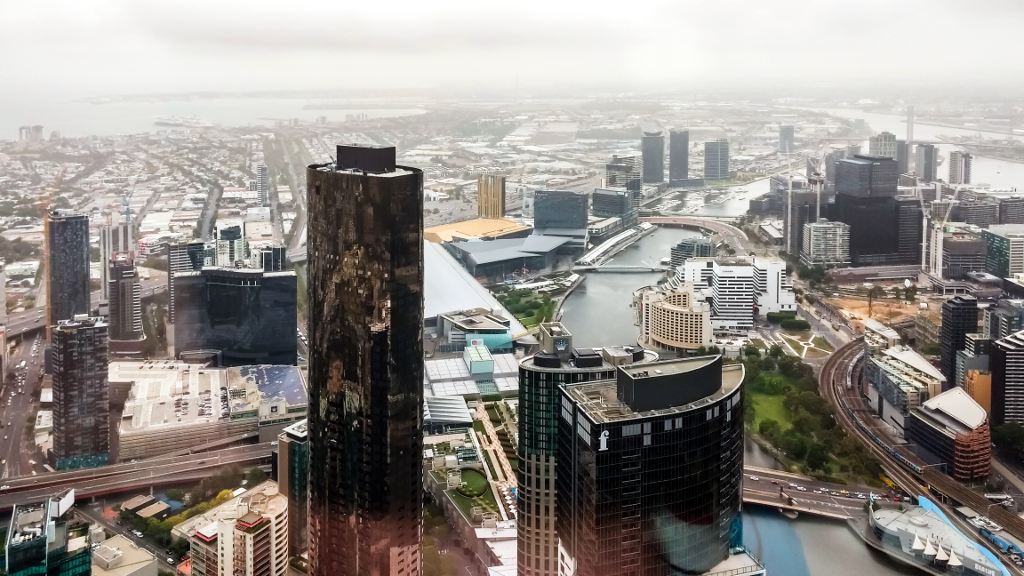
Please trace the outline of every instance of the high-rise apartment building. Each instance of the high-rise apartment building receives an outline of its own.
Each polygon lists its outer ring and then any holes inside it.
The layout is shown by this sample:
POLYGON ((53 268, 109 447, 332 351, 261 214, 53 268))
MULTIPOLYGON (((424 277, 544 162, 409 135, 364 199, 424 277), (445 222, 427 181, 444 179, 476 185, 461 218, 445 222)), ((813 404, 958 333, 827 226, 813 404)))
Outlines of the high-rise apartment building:
POLYGON ((707 258, 715 256, 715 245, 710 238, 702 236, 684 238, 670 249, 670 260, 672 266, 680 266, 687 260, 691 258, 707 258))
POLYGON ((973 158, 972 154, 960 151, 954 151, 950 153, 949 162, 949 185, 971 184, 971 177, 973 158))
POLYGON ((689 131, 685 130, 671 130, 669 133, 669 177, 670 183, 679 182, 689 179, 689 131))
POLYGON ((704 147, 704 180, 715 180, 726 179, 730 177, 729 151, 729 144, 727 139, 717 139, 717 140, 705 142, 704 147))
POLYGON ((639 193, 642 188, 641 162, 639 157, 633 156, 619 157, 621 156, 613 156, 606 165, 605 182, 605 187, 610 188, 624 188, 635 193, 634 197, 639 199, 639 193))
POLYGON ((922 250, 923 233, 921 204, 917 198, 910 196, 897 196, 895 200, 897 230, 896 261, 903 264, 914 264, 920 262, 922 250))
POLYGON ((664 163, 665 145, 663 132, 657 131, 655 132, 644 132, 641 141, 642 163, 643 183, 659 183, 664 182, 664 163))
POLYGON ((757 316, 771 312, 796 311, 796 303, 792 285, 786 274, 786 263, 782 259, 745 257, 730 257, 726 258, 690 258, 680 269, 679 280, 690 284, 710 298, 712 307, 712 327, 716 332, 743 333, 752 329, 757 316))
POLYGON ((486 174, 478 176, 477 188, 478 198, 478 218, 495 219, 504 218, 506 211, 506 177, 501 175, 486 174))
POLYGON ((805 224, 802 232, 803 244, 800 254, 801 262, 807 266, 821 265, 826 267, 845 266, 850 264, 849 246, 850 226, 841 222, 833 222, 823 219, 818 221, 805 224))
POLYGON ((214 228, 215 238, 214 244, 216 266, 229 267, 244 266, 248 256, 244 228, 244 224, 236 224, 214 228))
POLYGON ((109 274, 108 286, 109 304, 109 338, 112 348, 115 347, 114 341, 122 341, 141 342, 144 338, 141 301, 141 285, 134 261, 128 253, 118 253, 108 262, 109 274))
POLYGON ((995 426, 1007 423, 1024 424, 1024 330, 1005 337, 995 342, 992 347, 990 360, 991 372, 991 423, 995 426))
POLYGON ((965 349, 966 334, 978 332, 978 303, 975 297, 968 295, 957 295, 945 302, 942 306, 941 315, 940 337, 941 367, 947 386, 953 385, 956 381, 956 352, 965 349))
POLYGON ((911 147, 906 140, 896 140, 895 145, 895 159, 897 162, 897 168, 900 175, 906 174, 910 172, 911 147))
POLYGON ((269 196, 270 192, 270 182, 268 172, 268 168, 266 164, 259 164, 256 169, 256 186, 259 204, 262 207, 270 207, 270 200, 269 196))
POLYGON ((207 249, 204 243, 196 241, 186 243, 172 244, 168 246, 168 278, 167 282, 168 306, 168 323, 173 324, 176 320, 176 309, 174 296, 175 290, 175 275, 179 273, 200 271, 207 262, 207 249))
POLYGON ((993 340, 1003 338, 1024 329, 1024 300, 1016 299, 1001 299, 996 303, 984 309, 983 328, 983 334, 993 340))
POLYGON ((797 188, 795 181, 791 187, 787 181, 784 190, 786 204, 783 213, 783 248, 789 254, 798 255, 803 245, 803 228, 805 224, 814 222, 819 219, 821 214, 825 214, 829 198, 833 194, 820 193, 805 187, 797 188), (819 199, 821 204, 819 208, 819 199))
POLYGON ((559 387, 566 384, 613 378, 617 366, 655 359, 656 355, 636 347, 596 349, 577 349, 573 347, 573 335, 560 323, 543 323, 539 327, 540 352, 521 360, 519 368, 519 421, 517 509, 518 550, 517 563, 519 576, 556 576, 558 572, 558 535, 556 531, 557 514, 555 488, 557 472, 559 387))
POLYGON ((197 354, 214 361, 221 366, 234 366, 250 364, 296 364, 297 354, 296 330, 297 280, 294 271, 265 272, 261 269, 207 267, 197 272, 183 272, 175 275, 174 293, 176 313, 173 335, 174 354, 179 357, 192 357, 197 354))
POLYGON ((778 151, 782 154, 790 154, 795 152, 795 127, 792 125, 779 125, 779 142, 778 151))
POLYGON ((723 571, 716 570, 742 544, 743 410, 743 365, 723 365, 721 356, 705 356, 618 368, 613 379, 567 385, 559 389, 560 409, 557 421, 559 474, 556 481, 560 574, 579 576, 605 576, 699 574, 761 574, 758 564, 747 557, 749 570, 723 571))
POLYGON ((955 357, 955 378, 954 386, 963 387, 966 380, 966 375, 970 370, 983 371, 988 371, 991 351, 992 340, 987 334, 983 333, 969 333, 965 335, 964 349, 957 351, 955 357))
POLYGON ((116 216, 111 216, 106 224, 101 227, 100 232, 101 274, 101 299, 105 301, 109 299, 109 264, 112 258, 118 253, 125 253, 130 255, 134 253, 134 247, 130 222, 118 219, 115 223, 116 216))
POLYGON ((1024 225, 1017 224, 993 225, 981 232, 986 245, 986 272, 1005 279, 1015 274, 1024 273, 1024 225))
POLYGON ((278 447, 277 480, 280 491, 288 499, 289 533, 288 537, 290 556, 297 556, 306 550, 308 541, 308 502, 309 450, 307 420, 302 420, 285 428, 278 437, 278 447))
POLYGON ((916 149, 916 162, 915 167, 917 175, 922 182, 934 182, 937 178, 937 172, 939 160, 939 150, 934 144, 917 144, 916 149))
POLYGON ((421 572, 423 373, 423 173, 419 169, 396 166, 394 147, 337 146, 337 162, 307 167, 309 214, 308 244, 309 328, 309 573, 313 576, 418 576, 421 572))
POLYGON ((88 314, 90 310, 90 282, 89 221, 87 216, 65 210, 51 210, 47 215, 46 229, 47 239, 47 300, 48 326, 55 326, 59 321, 70 319, 80 314, 88 314))
POLYGON ((879 157, 893 159, 897 159, 897 143, 896 136, 892 133, 884 131, 869 138, 869 155, 879 157))
POLYGON ((110 460, 109 390, 108 381, 108 327, 104 319, 79 315, 72 319, 60 321, 53 332, 53 436, 52 465, 59 470, 85 468, 108 464, 110 460))

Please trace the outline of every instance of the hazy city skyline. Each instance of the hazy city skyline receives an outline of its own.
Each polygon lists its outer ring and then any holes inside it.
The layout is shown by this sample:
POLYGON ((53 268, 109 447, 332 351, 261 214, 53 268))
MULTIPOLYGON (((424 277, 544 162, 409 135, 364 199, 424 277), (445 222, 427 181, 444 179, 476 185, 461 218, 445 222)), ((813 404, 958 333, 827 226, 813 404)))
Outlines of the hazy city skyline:
POLYGON ((58 10, 40 3, 8 2, 0 6, 0 48, 19 56, 6 62, 5 79, 21 93, 73 98, 98 95, 208 91, 415 89, 436 91, 543 90, 607 87, 623 92, 653 89, 696 91, 715 88, 743 88, 753 92, 791 87, 792 92, 845 86, 863 89, 919 90, 924 87, 1009 84, 1024 71, 1024 63, 1012 58, 1015 25, 1024 5, 1006 0, 987 2, 984 6, 914 0, 902 2, 814 3, 796 0, 766 3, 736 1, 705 3, 657 1, 628 5, 572 1, 545 4, 542 11, 511 3, 498 5, 452 0, 431 3, 393 2, 386 5, 325 2, 195 2, 99 0, 81 4, 67 3, 58 10))

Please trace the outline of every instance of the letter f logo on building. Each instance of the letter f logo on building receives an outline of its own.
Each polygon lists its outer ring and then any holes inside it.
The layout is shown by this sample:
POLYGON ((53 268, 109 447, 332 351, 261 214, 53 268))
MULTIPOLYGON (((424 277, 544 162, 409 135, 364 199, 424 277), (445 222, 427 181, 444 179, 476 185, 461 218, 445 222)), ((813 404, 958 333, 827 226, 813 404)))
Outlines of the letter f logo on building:
POLYGON ((607 448, 607 443, 609 436, 609 431, 604 429, 599 436, 599 447, 598 451, 607 451, 608 447, 607 448))

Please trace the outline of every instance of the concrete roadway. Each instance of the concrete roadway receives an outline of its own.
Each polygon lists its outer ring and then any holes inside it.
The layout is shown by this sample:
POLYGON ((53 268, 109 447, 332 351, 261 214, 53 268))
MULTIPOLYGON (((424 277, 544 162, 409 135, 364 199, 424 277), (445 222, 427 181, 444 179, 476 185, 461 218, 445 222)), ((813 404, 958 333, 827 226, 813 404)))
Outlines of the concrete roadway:
POLYGON ((844 517, 851 517, 862 513, 868 497, 873 493, 878 497, 889 497, 891 492, 861 486, 843 485, 818 481, 808 477, 775 470, 746 466, 743 482, 744 500, 758 503, 779 499, 778 507, 787 508, 784 497, 793 498, 800 507, 819 511, 826 515, 836 515, 844 517))

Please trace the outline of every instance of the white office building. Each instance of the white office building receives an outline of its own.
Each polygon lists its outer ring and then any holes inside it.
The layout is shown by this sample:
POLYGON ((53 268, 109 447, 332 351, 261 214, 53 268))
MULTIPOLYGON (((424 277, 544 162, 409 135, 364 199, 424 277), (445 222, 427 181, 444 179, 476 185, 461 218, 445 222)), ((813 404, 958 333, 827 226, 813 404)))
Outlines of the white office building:
POLYGON ((892 159, 896 159, 896 136, 892 133, 884 131, 869 138, 869 155, 874 156, 879 156, 892 159))
POLYGON ((749 257, 730 257, 726 258, 696 258, 688 260, 679 270, 680 280, 692 284, 704 300, 711 301, 711 321, 713 330, 717 333, 745 333, 754 327, 754 317, 772 312, 796 311, 796 303, 792 285, 786 274, 786 264, 782 259, 749 257))
POLYGON ((800 254, 801 262, 807 266, 821 265, 827 267, 848 266, 851 262, 849 250, 850 236, 850 226, 842 222, 833 222, 825 219, 821 219, 816 222, 803 224, 803 243, 800 254))

